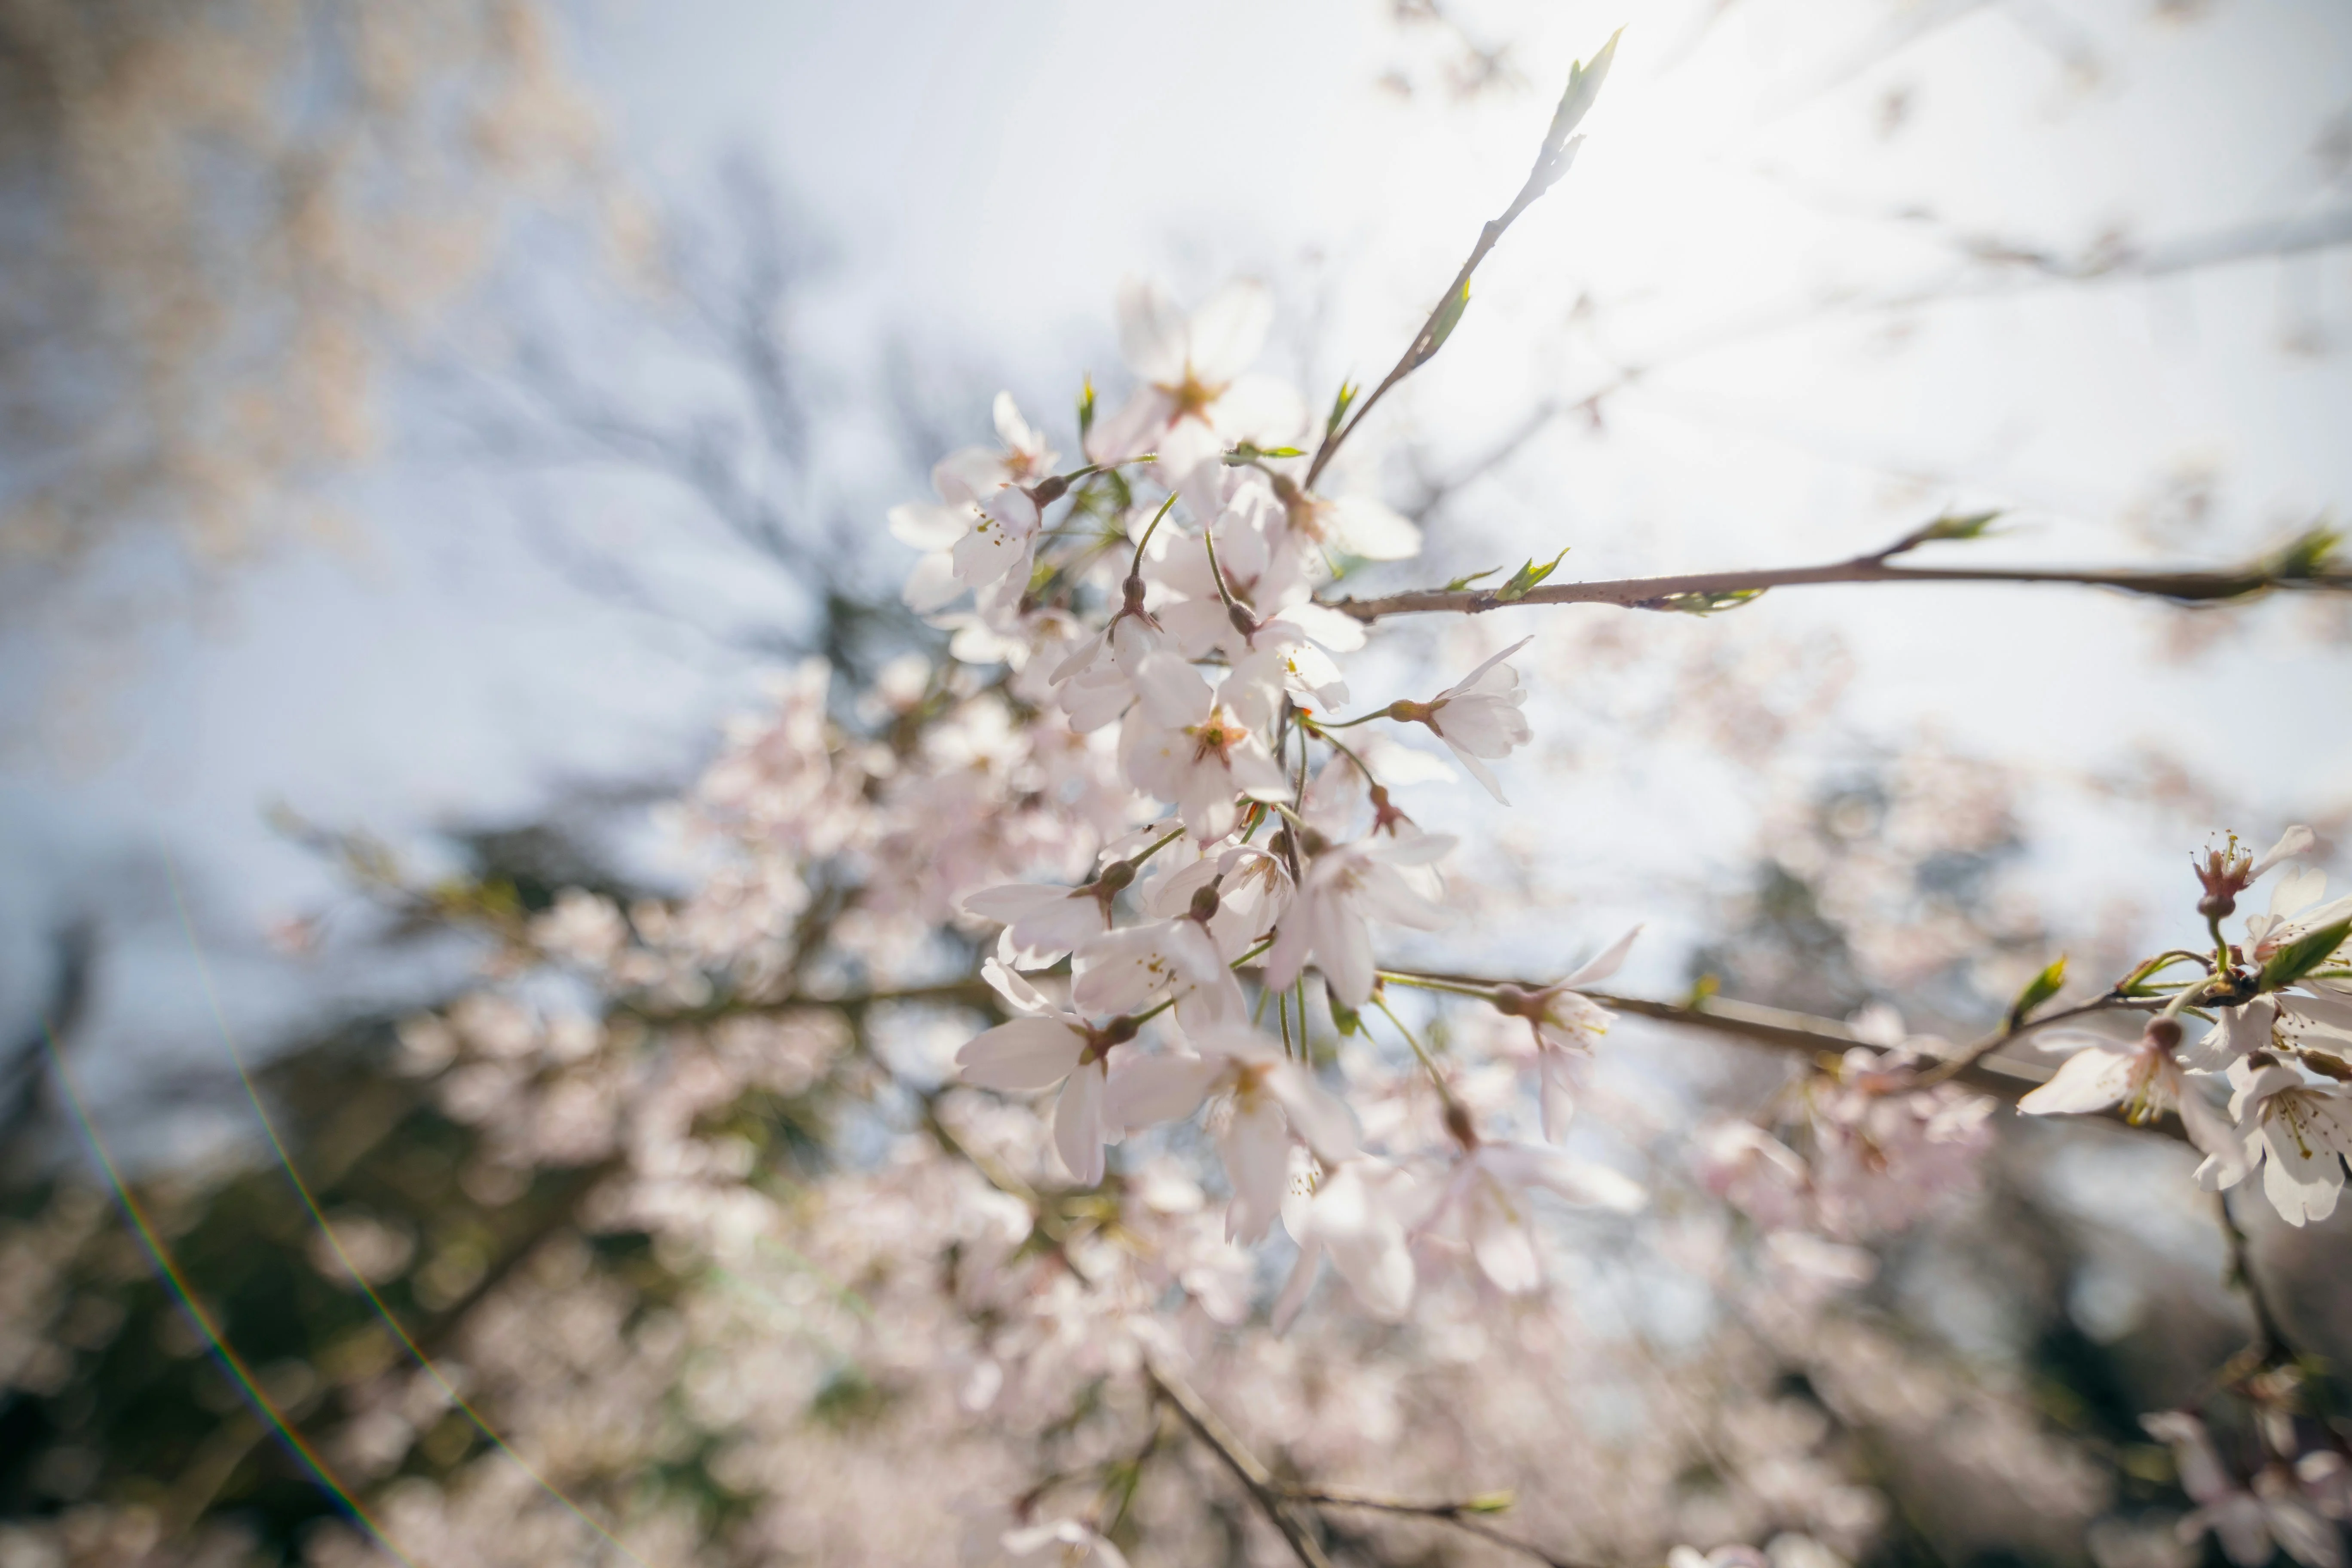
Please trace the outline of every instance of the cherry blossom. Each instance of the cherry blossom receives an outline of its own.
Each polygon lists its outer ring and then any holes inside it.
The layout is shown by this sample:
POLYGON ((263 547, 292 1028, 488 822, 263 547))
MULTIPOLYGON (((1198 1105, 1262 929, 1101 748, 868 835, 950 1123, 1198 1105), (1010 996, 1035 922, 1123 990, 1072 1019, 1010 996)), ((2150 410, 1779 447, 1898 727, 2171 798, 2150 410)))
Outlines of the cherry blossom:
POLYGON ((1486 761, 1503 758, 1533 738, 1521 710, 1528 697, 1516 671, 1506 662, 1534 639, 1528 637, 1503 649, 1478 665, 1466 678, 1423 704, 1400 700, 1389 709, 1392 719, 1423 723, 1441 738, 1465 767, 1498 802, 1508 804, 1486 761))
POLYGON ((1449 1224, 1458 1231, 1482 1272, 1497 1289, 1510 1294, 1526 1294, 1541 1287, 1543 1276, 1528 1199, 1534 1191, 1548 1191, 1572 1203, 1622 1213, 1634 1212, 1647 1201, 1642 1187, 1614 1171, 1577 1160, 1547 1146, 1511 1142, 1479 1142, 1459 1154, 1429 1224, 1449 1224))
POLYGON ((2172 1447, 2180 1484, 2199 1508, 2179 1521, 2180 1538, 2191 1542, 2209 1532, 2217 1537, 2229 1559, 2240 1568, 2259 1568, 2272 1560, 2274 1546, 2308 1568, 2340 1568, 2343 1559, 2340 1538, 2336 1529, 2296 1493, 2292 1479, 2267 1469, 2256 1478, 2252 1490, 2239 1485, 2223 1465, 2202 1422, 2190 1414, 2174 1411, 2145 1415, 2141 1423, 2150 1435, 2172 1447))
POLYGON ((2196 1173, 2200 1184, 2211 1191, 2233 1186, 2262 1167, 2264 1194, 2287 1223, 2298 1227, 2333 1214, 2345 1180, 2344 1158, 2352 1152, 2352 1095, 2338 1086, 2315 1084, 2275 1060, 2257 1068, 2242 1060, 2229 1073, 2235 1088, 2229 1108, 2235 1125, 2231 1147, 2210 1153, 2196 1173))
POLYGON ((1272 447, 1301 435, 1305 412, 1295 393, 1274 378, 1246 374, 1271 326, 1274 302, 1265 285, 1246 279, 1227 283, 1186 317, 1157 284, 1129 279, 1119 290, 1118 304, 1120 351, 1129 369, 1143 384, 1121 410, 1095 425, 1087 447, 1095 462, 1118 462, 1156 450, 1162 468, 1179 479, 1241 440, 1272 447))
POLYGON ((1271 801, 1288 793, 1282 772, 1257 730, 1266 712, 1265 669, 1236 666, 1214 693, 1192 668, 1162 654, 1143 660, 1137 679, 1141 700, 1129 711, 1119 740, 1119 759, 1127 776, 1139 789, 1173 805, 1188 829, 1203 843, 1223 837, 1234 828, 1241 809, 1236 797, 1271 801))
POLYGON ((1357 1152, 1357 1134, 1349 1109, 1297 1063, 1286 1060, 1278 1043, 1244 1025, 1199 1030, 1193 1037, 1200 1054, 1171 1053, 1130 1058, 1109 1087, 1110 1115, 1128 1131, 1189 1116, 1212 1096, 1224 1097, 1225 1107, 1215 1140, 1234 1194, 1228 1211, 1227 1236, 1245 1245, 1262 1239, 1282 1210, 1294 1134, 1327 1163, 1336 1164, 1357 1152))
POLYGON ((2051 1079, 2021 1099, 2017 1109, 2027 1114, 2087 1113, 2122 1106, 2128 1120, 2143 1123, 2168 1110, 2177 1110, 2193 1144, 2209 1154, 2222 1151, 2233 1142, 2231 1126, 2202 1093, 2189 1086, 2175 1050, 2182 1036, 2179 1024, 2170 1018, 2153 1019, 2137 1041, 2127 1043, 2077 1032, 2053 1031, 2036 1042, 2042 1051, 2072 1053, 2051 1079))
POLYGON ((1327 1256, 1349 1287, 1364 1311, 1380 1321, 1401 1321, 1410 1311, 1417 1279, 1408 1235, 1440 1194, 1404 1166, 1370 1156, 1349 1160, 1327 1171, 1298 1150, 1292 1181, 1280 1209, 1285 1227, 1299 1248, 1293 1268, 1271 1311, 1276 1331, 1284 1331, 1305 1304, 1327 1256))
POLYGON ((1007 1531, 1000 1542, 1005 1553, 1015 1561, 1045 1563, 1055 1568, 1081 1568, 1089 1563, 1100 1568, 1127 1568, 1127 1559, 1107 1538, 1076 1521, 1066 1519, 1007 1531))
POLYGON ((1179 1019, 1192 1028, 1239 1020, 1246 1011, 1237 981, 1203 923, 1188 916, 1110 931, 1080 943, 1073 954, 1073 998, 1078 1005, 1093 1013, 1130 1013, 1164 995, 1173 1001, 1179 1019))
POLYGON ((1265 984, 1277 992, 1290 984, 1311 956, 1343 1003, 1359 1009, 1370 1001, 1376 977, 1370 922, 1376 921, 1423 930, 1437 930, 1448 920, 1447 912, 1408 881, 1402 868, 1429 866, 1450 850, 1455 841, 1448 835, 1419 835, 1370 838, 1318 853, 1266 957, 1265 984))
POLYGON ((1041 520, 1038 501, 1025 486, 1045 479, 1053 456, 1020 415, 1009 395, 1000 393, 995 405, 995 421, 1008 450, 1002 454, 969 447, 942 459, 932 470, 938 503, 908 502, 892 510, 887 520, 893 537, 928 553, 910 577, 905 595, 910 606, 922 613, 940 608, 964 590, 988 588, 1025 561, 1041 520))
POLYGON ((963 909, 972 916, 1003 924, 998 957, 1005 963, 1022 969, 1037 969, 1055 963, 1081 942, 1109 929, 1108 896, 1118 889, 1097 882, 1076 889, 1030 884, 1006 884, 971 894, 963 901, 963 909))
POLYGON ((1591 1042, 1606 1032, 1611 1018, 1607 1009, 1578 989, 1612 977, 1622 965, 1641 929, 1638 925, 1593 960, 1554 984, 1532 991, 1510 984, 1496 988, 1493 1004, 1501 1013, 1528 1020, 1534 1042, 1543 1131, 1554 1142, 1565 1137, 1575 1106, 1573 1085, 1569 1077, 1569 1064, 1575 1056, 1589 1055, 1591 1042))
POLYGON ((1021 1016, 981 1034, 960 1049, 955 1059, 966 1083, 1006 1092, 1042 1090, 1062 1083, 1054 1115, 1055 1146, 1066 1167, 1082 1186, 1097 1184, 1104 1175, 1106 1058, 1115 1037, 1088 1025, 1083 1017, 1052 1004, 1025 979, 992 961, 983 971, 990 984, 1021 1016))

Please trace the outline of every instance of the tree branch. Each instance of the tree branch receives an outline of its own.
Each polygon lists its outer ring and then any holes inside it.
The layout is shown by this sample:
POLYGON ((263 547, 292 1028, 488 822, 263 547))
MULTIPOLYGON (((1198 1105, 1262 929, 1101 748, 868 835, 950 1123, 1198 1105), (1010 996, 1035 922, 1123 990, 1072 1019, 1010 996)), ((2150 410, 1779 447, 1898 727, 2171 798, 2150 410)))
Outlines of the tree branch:
POLYGON ((1173 1405, 1197 1436, 1211 1448, 1247 1490, 1255 1504, 1285 1539, 1298 1560, 1307 1568, 1332 1568, 1314 1530, 1314 1517, 1304 1498, 1295 1496, 1276 1482, 1270 1471, 1240 1441, 1180 1375, 1148 1359, 1145 1372, 1153 1387, 1173 1405))
MULTIPOLYGON (((1671 1003, 1588 989, 1581 994, 1615 1011, 1743 1042, 1810 1056, 1840 1055, 1858 1045, 1869 1045, 1837 1020, 1713 996, 1701 1005, 1671 1003)), ((1922 1084, 1954 1081, 2012 1105, 2049 1078, 2024 1063, 1989 1059, 1990 1051, 2046 1026, 2104 1011, 2149 1011, 2162 1005, 2162 998, 2121 998, 2107 994, 2048 1016, 1941 1059, 1920 1073, 1922 1084)), ((1493 988, 1501 983, 1490 978, 1462 974, 1381 970, 1384 978, 1440 981, 1450 986, 1493 988)), ((2103 1113, 2105 1120, 2185 1141, 2186 1134, 2174 1116, 2139 1124, 2128 1122, 2118 1110, 2103 1113)))
POLYGON ((2284 1331, 2253 1269, 2250 1240, 2230 1207, 2227 1190, 2214 1193, 2219 1219, 2228 1245, 2230 1257, 2226 1282, 2242 1292, 2247 1300, 2256 1330, 2252 1342, 2224 1368, 2220 1379, 2224 1384, 2234 1384, 2252 1373, 2299 1358, 2284 1331))
POLYGON ((1443 1523, 1548 1565, 1551 1568, 1593 1568, 1593 1564, 1556 1556, 1534 1543, 1493 1526, 1478 1516, 1486 1510, 1472 1503, 1416 1504, 1392 1499, 1349 1492, 1286 1489, 1280 1494, 1294 1502, 1358 1509, 1422 1518, 1443 1523))
POLYGON ((1348 595, 1328 605, 1366 624, 1393 615, 1435 613, 1477 614, 1515 605, 1601 604, 1647 610, 1701 610, 1720 607, 1720 601, 1779 587, 1877 583, 1969 583, 2055 584, 2095 586, 2189 604, 2242 599, 2277 589, 2352 592, 2352 572, 2330 569, 2323 549, 2315 559, 2301 546, 2317 542, 2308 537, 2276 558, 2234 569, 1961 568, 1906 566, 1890 562, 1891 550, 1824 565, 1540 584, 1507 600, 1496 590, 1419 590, 1360 600, 1348 595))
POLYGON ((1484 225, 1470 253, 1392 369, 1343 421, 1331 426, 1316 451, 1300 489, 1310 489, 1343 444, 1388 391, 1437 354, 1466 305, 1468 286, 1475 270, 1518 216, 1567 173, 1577 148, 1567 138, 1607 73, 1615 44, 1614 37, 1588 67, 1580 62, 1571 76, 1567 93, 1520 190, 1500 216, 1484 225), (1570 100, 1580 97, 1582 106, 1571 110, 1570 100))

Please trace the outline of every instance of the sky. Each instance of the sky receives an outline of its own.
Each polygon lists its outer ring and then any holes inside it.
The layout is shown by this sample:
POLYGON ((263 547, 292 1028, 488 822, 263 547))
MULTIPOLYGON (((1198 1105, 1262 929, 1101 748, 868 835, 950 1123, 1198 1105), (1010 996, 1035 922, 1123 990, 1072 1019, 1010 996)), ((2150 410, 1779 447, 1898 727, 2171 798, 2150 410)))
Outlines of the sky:
MULTIPOLYGON (((1158 275, 1188 298, 1240 271, 1271 280, 1285 309, 1270 363, 1304 379, 1311 404, 1391 359, 1479 227, 1516 189, 1570 62, 1627 29, 1576 168, 1498 247, 1448 349, 1369 426, 1348 479, 1410 502, 1409 441, 1442 473, 1486 450, 1543 397, 1569 404, 1640 372, 1603 405, 1603 429, 1566 419, 1433 517, 1428 579, 1570 546, 1563 577, 1827 560, 1885 542, 1943 509, 2008 508, 2002 538, 1942 552, 1988 563, 2237 559, 2352 502, 2352 247, 2068 283, 1968 259, 1979 240, 2076 261, 2103 253, 2162 262, 2200 238, 2352 210, 2352 12, 2336 4, 2121 0, 1758 0, 1463 6, 1454 14, 1527 84, 1462 101, 1445 89, 1450 37, 1363 3, 702 5, 587 0, 563 12, 569 61, 596 109, 616 181, 655 211, 692 210, 723 155, 773 168, 824 259, 783 324, 822 387, 824 505, 871 521, 921 482, 880 431, 893 362, 974 420, 996 384, 1062 430, 1079 373, 1117 384, 1109 306, 1121 276, 1158 275), (2190 529, 2162 500, 2183 488, 2210 491, 2210 516, 2190 529)), ((100 999, 79 1047, 101 1093, 136 1098, 220 1056, 195 952, 210 959, 229 1026, 262 1048, 325 1007, 364 1006, 430 987, 448 960, 292 964, 259 940, 269 920, 334 904, 332 877, 264 823, 273 801, 431 853, 436 826, 523 820, 579 789, 653 790, 688 776, 760 662, 662 615, 586 594, 548 565, 547 522, 615 542, 667 589, 790 626, 791 594, 688 533, 658 491, 520 479, 456 453, 431 376, 404 388, 400 441, 341 497, 361 525, 348 547, 292 549, 193 592, 133 547, 0 637, 0 994, 14 1029, 47 988, 54 930, 85 917, 102 931, 100 999)), ((2199 662, 2163 662, 2164 611, 2053 591, 1836 590, 1775 595, 1738 614, 1786 637, 1833 627, 1855 653, 1853 724, 2084 771, 2150 742, 2188 754, 2265 820, 2345 809, 2352 740, 2322 717, 2348 665, 2300 604, 2243 611, 2199 662)), ((1581 778, 1543 815, 1542 832, 1638 837, 1679 875, 1728 874, 1749 849, 1746 819, 1664 759, 1581 778)), ((2126 823, 2065 820, 2045 849, 2047 878, 2143 886, 2187 846, 2133 844, 2126 823)), ((1396 657, 1453 666, 1561 612, 1517 611, 1507 624, 1414 628, 1396 657)), ((1641 911, 1630 866, 1590 914, 1594 929, 1641 911)), ((1672 983, 1673 921, 1634 981, 1672 983)), ((600 317, 571 317, 593 359, 600 317)))

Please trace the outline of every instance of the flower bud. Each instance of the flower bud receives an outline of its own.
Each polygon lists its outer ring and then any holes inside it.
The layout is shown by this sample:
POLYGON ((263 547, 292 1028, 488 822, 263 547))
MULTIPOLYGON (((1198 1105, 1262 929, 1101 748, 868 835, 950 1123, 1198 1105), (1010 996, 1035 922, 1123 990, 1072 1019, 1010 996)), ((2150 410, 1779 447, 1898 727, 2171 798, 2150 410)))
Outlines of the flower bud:
POLYGON ((2145 1029, 2145 1039, 2156 1048, 2168 1053, 2178 1047, 2183 1037, 2183 1028, 2176 1018, 2160 1016, 2149 1021, 2145 1029))
POLYGON ((1448 1097, 1444 1110, 1444 1122, 1447 1131, 1465 1151, 1473 1150, 1479 1146, 1480 1140, 1469 1112, 1460 1102, 1448 1097))
POLYGON ((1491 998, 1492 1004, 1497 1011, 1507 1016, 1521 1017, 1533 1017, 1538 998, 1524 988, 1516 984, 1507 983, 1496 987, 1491 998))
POLYGON ((1219 910, 1221 900, 1216 887, 1213 884, 1198 889, 1192 896, 1186 918, 1203 923, 1213 918, 1219 910))

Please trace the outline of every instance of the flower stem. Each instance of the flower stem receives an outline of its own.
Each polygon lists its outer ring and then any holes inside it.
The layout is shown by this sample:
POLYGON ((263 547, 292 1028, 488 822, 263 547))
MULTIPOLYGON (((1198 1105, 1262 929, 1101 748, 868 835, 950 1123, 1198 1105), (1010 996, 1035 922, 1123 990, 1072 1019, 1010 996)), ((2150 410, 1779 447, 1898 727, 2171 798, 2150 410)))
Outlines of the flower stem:
POLYGON ((1381 970, 1376 972, 1379 980, 1406 986, 1492 1001, 1493 988, 1402 972, 1381 970))

